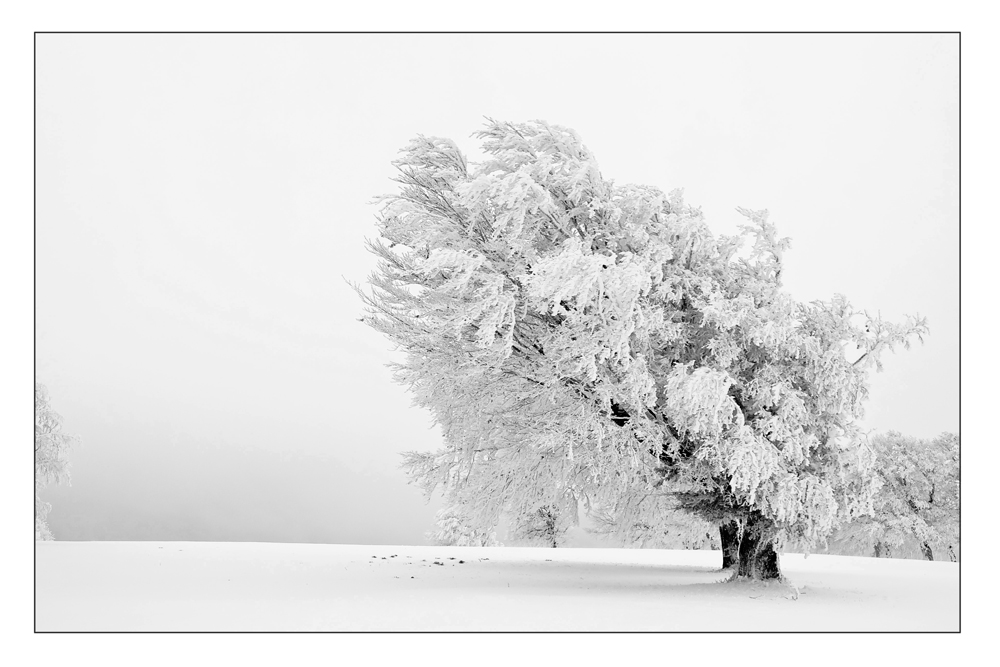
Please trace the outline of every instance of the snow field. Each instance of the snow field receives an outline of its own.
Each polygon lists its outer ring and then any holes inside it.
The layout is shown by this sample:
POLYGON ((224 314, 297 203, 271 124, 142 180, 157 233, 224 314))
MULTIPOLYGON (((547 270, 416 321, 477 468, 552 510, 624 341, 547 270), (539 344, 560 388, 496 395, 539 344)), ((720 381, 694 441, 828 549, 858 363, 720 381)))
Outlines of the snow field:
POLYGON ((954 563, 816 555, 783 554, 780 561, 788 583, 723 582, 720 552, 608 549, 485 548, 417 546, 172 542, 36 542, 36 631, 762 631, 958 631, 958 565, 954 563))

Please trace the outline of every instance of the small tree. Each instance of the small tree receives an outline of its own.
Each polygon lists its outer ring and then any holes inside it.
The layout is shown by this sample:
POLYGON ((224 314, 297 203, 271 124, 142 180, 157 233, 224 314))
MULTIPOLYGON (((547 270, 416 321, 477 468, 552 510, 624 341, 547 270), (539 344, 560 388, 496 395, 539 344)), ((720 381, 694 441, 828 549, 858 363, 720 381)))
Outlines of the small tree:
POLYGON ((553 504, 546 504, 538 507, 526 515, 517 517, 512 534, 514 538, 542 544, 554 548, 558 547, 564 541, 566 532, 570 526, 569 514, 565 509, 553 504))
POLYGON ((446 535, 457 533, 462 536, 459 542, 443 535, 439 529, 434 538, 440 543, 496 545, 495 532, 504 517, 510 524, 512 538, 532 541, 559 542, 569 525, 577 521, 577 500, 565 478, 565 461, 530 448, 487 449, 481 451, 463 465, 452 465, 450 458, 431 454, 410 452, 404 455, 404 466, 411 480, 423 488, 428 500, 436 489, 443 487, 448 507, 439 514, 438 525, 446 535), (550 514, 551 524, 542 520, 550 514))
POLYGON ((358 290, 368 308, 364 321, 403 348, 406 360, 394 365, 397 380, 411 389, 416 405, 430 409, 443 431, 446 448, 434 454, 410 453, 405 461, 412 479, 426 488, 476 486, 474 519, 493 527, 501 511, 552 486, 610 514, 621 532, 664 521, 655 497, 669 494, 678 505, 721 527, 724 552, 737 554, 739 575, 766 578, 780 577, 777 550, 785 538, 813 545, 843 523, 871 512, 876 484, 857 424, 868 392, 866 375, 882 353, 927 331, 921 318, 898 326, 854 310, 842 295, 827 302, 798 303, 781 291, 782 257, 790 242, 778 237, 766 211, 739 210, 748 220, 740 237, 715 237, 698 209, 686 205, 679 190, 667 195, 652 187, 616 184, 602 176, 594 157, 573 131, 539 121, 516 124, 491 121, 479 135, 488 159, 472 166, 449 139, 419 137, 397 159, 401 192, 383 197, 378 239, 368 247, 380 260, 368 294, 358 290), (498 474, 490 481, 469 472, 481 466, 498 474), (859 359, 847 359, 845 345, 863 349, 859 359), (738 253, 745 240, 752 244, 747 257, 738 253))
POLYGON ((449 507, 438 511, 436 515, 436 523, 437 529, 426 535, 432 543, 439 546, 503 546, 497 541, 495 533, 470 526, 467 518, 463 513, 460 507, 449 507))
POLYGON ((69 482, 68 464, 66 458, 67 451, 73 440, 71 436, 62 433, 62 419, 50 406, 47 389, 36 380, 35 385, 35 540, 52 540, 53 536, 47 524, 47 517, 52 505, 41 500, 39 493, 49 483, 69 482))
MULTIPOLYGON (((597 510, 589 515, 594 524, 589 532, 608 538, 624 538, 625 546, 641 548, 687 549, 700 550, 704 549, 715 550, 721 547, 718 527, 688 512, 678 509, 668 496, 657 496, 656 501, 662 506, 654 513, 658 520, 651 523, 639 522, 623 530, 615 516, 605 511, 597 510)), ((731 567, 734 561, 730 561, 723 567, 731 567)))

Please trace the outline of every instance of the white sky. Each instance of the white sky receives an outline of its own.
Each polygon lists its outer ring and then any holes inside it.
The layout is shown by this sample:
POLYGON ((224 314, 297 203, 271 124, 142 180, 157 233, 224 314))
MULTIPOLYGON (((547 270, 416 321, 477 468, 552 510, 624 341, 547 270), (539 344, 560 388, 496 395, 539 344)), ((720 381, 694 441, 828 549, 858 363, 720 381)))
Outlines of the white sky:
POLYGON ((731 233, 739 219, 734 207, 768 208, 781 234, 793 238, 783 278, 794 297, 811 301, 844 292, 854 305, 896 320, 910 312, 928 316, 931 332, 924 345, 886 357, 886 372, 874 377, 866 425, 924 437, 958 429, 958 37, 944 35, 38 35, 37 39, 36 368, 68 430, 82 439, 71 455, 73 486, 50 490, 52 531, 61 539, 189 539, 421 544, 435 512, 398 470, 399 451, 437 448, 440 435, 389 376, 390 344, 358 321, 360 303, 343 278, 362 283, 374 265, 362 242, 375 234, 373 196, 393 190, 391 159, 417 133, 450 137, 472 153, 484 116, 516 121, 539 118, 576 129, 596 155, 605 178, 684 190, 718 233, 731 233))

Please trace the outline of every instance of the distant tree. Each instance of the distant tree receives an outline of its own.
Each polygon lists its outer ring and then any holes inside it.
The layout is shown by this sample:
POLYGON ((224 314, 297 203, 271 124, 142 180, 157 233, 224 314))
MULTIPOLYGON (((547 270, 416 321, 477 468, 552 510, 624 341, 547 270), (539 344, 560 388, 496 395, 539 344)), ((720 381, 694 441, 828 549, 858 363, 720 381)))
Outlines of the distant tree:
MULTIPOLYGON (((716 550, 721 548, 720 532, 718 527, 689 512, 677 509, 676 503, 672 503, 670 497, 661 495, 651 500, 661 505, 654 514, 657 520, 653 522, 638 522, 624 530, 619 526, 617 517, 609 512, 598 509, 589 515, 594 525, 588 532, 605 537, 624 539, 624 545, 629 547, 698 550, 706 549, 716 550)), ((735 561, 730 560, 723 567, 731 567, 735 561)))
POLYGON ((517 517, 512 533, 514 538, 536 543, 555 548, 564 542, 566 532, 571 525, 570 514, 565 508, 552 504, 546 504, 538 507, 528 514, 517 517))
POLYGON ((917 439, 891 431, 871 438, 870 442, 877 458, 876 472, 882 485, 874 500, 874 516, 861 518, 838 531, 834 540, 856 544, 860 550, 878 557, 905 556, 918 553, 927 560, 938 558, 957 560, 956 550, 959 546, 959 435, 946 432, 931 440, 917 439))
POLYGON ((487 531, 470 526, 460 507, 449 507, 438 511, 436 515, 436 530, 429 532, 427 536, 433 544, 440 546, 501 546, 492 530, 487 531))
POLYGON ((576 521, 577 500, 564 476, 565 460, 528 448, 503 448, 483 451, 463 465, 452 465, 451 458, 411 452, 405 454, 403 466, 412 480, 423 488, 429 499, 437 488, 443 487, 448 505, 438 518, 439 531, 432 538, 438 543, 488 546, 496 543, 495 532, 503 517, 510 523, 512 538, 530 541, 560 542, 569 524, 576 521), (549 528, 543 528, 542 514, 550 513, 557 518, 549 528), (462 537, 454 539, 446 535, 458 535, 462 537))
POLYGON ((62 426, 62 419, 50 406, 47 389, 36 380, 35 386, 35 540, 52 540, 53 536, 47 524, 47 517, 52 505, 40 500, 39 493, 47 484, 69 481, 68 463, 66 459, 67 450, 73 441, 72 437, 61 432, 62 426))
POLYGON ((927 331, 921 318, 898 326, 854 310, 842 295, 827 302, 798 303, 781 290, 782 258, 789 241, 778 237, 766 211, 739 210, 748 220, 739 237, 714 237, 699 210, 686 205, 679 190, 667 195, 652 187, 616 184, 602 177, 595 159, 573 131, 539 121, 517 124, 490 121, 480 133, 487 160, 471 165, 450 139, 419 137, 395 160, 401 191, 384 197, 378 226, 381 237, 367 246, 380 260, 368 293, 358 290, 368 309, 363 321, 395 342, 407 354, 394 373, 444 429, 445 449, 434 454, 410 453, 405 461, 412 480, 428 489, 440 485, 475 504, 470 516, 488 529, 525 494, 567 493, 609 514, 621 532, 664 521, 655 497, 670 494, 679 506, 719 526, 724 553, 736 555, 739 576, 779 578, 778 550, 786 538, 813 545, 841 524, 871 512, 877 484, 857 426, 868 391, 867 375, 882 353, 927 331), (847 359, 845 348, 862 350, 858 359, 847 359), (746 239, 752 244, 746 256, 738 254, 746 239), (467 474, 482 464, 488 475, 467 474), (479 493, 461 491, 470 483, 479 493))

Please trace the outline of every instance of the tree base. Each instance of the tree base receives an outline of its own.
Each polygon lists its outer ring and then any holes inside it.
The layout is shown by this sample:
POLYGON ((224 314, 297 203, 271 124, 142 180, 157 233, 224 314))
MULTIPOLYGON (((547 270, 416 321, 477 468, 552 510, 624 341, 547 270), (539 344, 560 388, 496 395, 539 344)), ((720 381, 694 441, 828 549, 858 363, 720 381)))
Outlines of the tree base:
POLYGON ((778 555, 774 548, 775 533, 773 524, 756 513, 752 513, 746 519, 737 551, 738 557, 736 572, 736 577, 745 577, 757 580, 781 580, 781 575, 778 555))
POLYGON ((756 580, 781 580, 782 576, 780 570, 777 552, 773 552, 773 548, 768 548, 767 552, 745 559, 741 559, 735 571, 736 576, 740 577, 744 577, 756 580))

